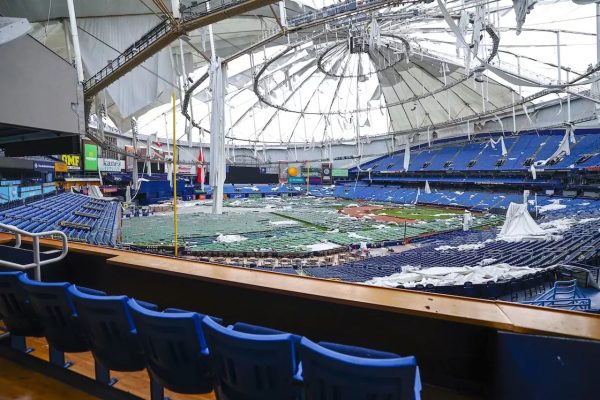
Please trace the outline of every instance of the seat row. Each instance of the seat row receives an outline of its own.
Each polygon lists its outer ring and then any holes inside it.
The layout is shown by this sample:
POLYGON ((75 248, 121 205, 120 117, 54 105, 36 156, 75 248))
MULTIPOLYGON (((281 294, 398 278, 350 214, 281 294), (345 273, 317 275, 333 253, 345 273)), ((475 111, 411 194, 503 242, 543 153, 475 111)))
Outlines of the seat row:
POLYGON ((92 351, 96 365, 96 379, 105 384, 114 384, 109 371, 139 371, 147 368, 150 378, 150 398, 163 399, 164 388, 184 394, 216 392, 217 399, 274 399, 363 399, 367 398, 406 399, 419 399, 421 387, 419 372, 415 357, 401 357, 396 354, 358 347, 326 342, 315 343, 305 337, 264 327, 239 322, 226 326, 221 319, 193 312, 171 308, 160 311, 156 305, 122 296, 112 296, 100 291, 66 283, 49 283, 31 280, 24 272, 0 272, 0 315, 10 333, 13 347, 26 352, 24 336, 45 337, 50 345, 50 362, 66 368, 64 353, 92 351))
MULTIPOLYGON (((540 132, 532 132, 515 136, 502 137, 505 145, 506 155, 502 155, 502 146, 491 145, 489 138, 481 138, 466 142, 464 137, 454 142, 440 144, 429 147, 423 145, 411 148, 410 161, 408 171, 527 171, 534 162, 544 162, 543 169, 548 170, 580 170, 598 165, 600 161, 600 136, 597 130, 579 130, 575 133, 576 143, 570 145, 568 155, 565 151, 555 154, 565 139, 564 130, 555 130, 540 132)), ((369 171, 373 173, 402 171, 404 162, 404 149, 391 155, 386 155, 364 163, 358 168, 352 168, 349 173, 355 173, 359 171, 369 171)), ((502 136, 498 135, 496 141, 502 136)))
POLYGON ((119 206, 116 202, 96 201, 86 196, 72 193, 64 193, 0 212, 0 223, 12 225, 24 230, 36 233, 51 230, 62 230, 69 239, 100 245, 116 246, 115 222, 119 206))

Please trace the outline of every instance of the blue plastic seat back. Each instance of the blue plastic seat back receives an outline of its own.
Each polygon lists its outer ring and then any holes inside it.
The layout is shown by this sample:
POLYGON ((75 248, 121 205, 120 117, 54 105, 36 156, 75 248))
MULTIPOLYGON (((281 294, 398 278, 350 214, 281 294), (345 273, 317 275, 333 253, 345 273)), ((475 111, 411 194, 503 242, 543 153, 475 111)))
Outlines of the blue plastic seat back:
POLYGON ((44 326, 44 335, 52 347, 61 352, 79 352, 88 351, 89 349, 85 334, 81 328, 77 319, 77 315, 72 301, 66 289, 71 285, 65 282, 59 283, 48 283, 31 280, 25 275, 21 275, 19 279, 29 298, 32 307, 44 326))
POLYGON ((30 304, 27 294, 24 290, 19 279, 23 272, 0 272, 0 317, 4 322, 6 327, 12 334, 20 336, 34 336, 38 337, 43 335, 43 325, 35 313, 30 304))
POLYGON ((169 312, 158 312, 147 309, 131 298, 128 303, 145 356, 147 368, 154 379, 163 386, 173 391, 181 393, 207 393, 212 391, 212 386, 205 340, 201 328, 201 321, 204 316, 193 312, 184 312, 180 310, 169 312))
POLYGON ((294 342, 292 334, 253 334, 236 331, 231 327, 227 328, 217 323, 209 317, 205 317, 202 322, 216 379, 215 387, 218 399, 229 400, 280 400, 295 399, 297 395, 297 387, 294 383, 294 375, 298 369, 294 353, 294 342))
POLYGON ((415 357, 402 357, 390 358, 390 353, 373 352, 362 357, 334 351, 303 338, 301 342, 302 372, 306 400, 407 400, 420 399, 421 384, 415 357))
POLYGON ((88 294, 72 284, 68 289, 74 303, 81 326, 86 334, 92 352, 96 360, 108 369, 119 371, 137 371, 145 368, 145 359, 141 344, 139 340, 127 302, 127 296, 101 296, 88 294))

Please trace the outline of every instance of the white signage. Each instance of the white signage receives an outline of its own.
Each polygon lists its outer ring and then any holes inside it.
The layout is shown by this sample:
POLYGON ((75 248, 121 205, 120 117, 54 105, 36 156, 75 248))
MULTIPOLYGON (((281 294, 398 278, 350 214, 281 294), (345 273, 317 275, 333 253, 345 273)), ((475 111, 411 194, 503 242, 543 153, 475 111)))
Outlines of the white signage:
POLYGON ((187 175, 196 175, 196 167, 193 165, 177 165, 177 172, 178 174, 187 175))
POLYGON ((98 158, 98 165, 99 171, 118 172, 120 172, 123 168, 124 170, 124 161, 120 160, 102 158, 98 158))

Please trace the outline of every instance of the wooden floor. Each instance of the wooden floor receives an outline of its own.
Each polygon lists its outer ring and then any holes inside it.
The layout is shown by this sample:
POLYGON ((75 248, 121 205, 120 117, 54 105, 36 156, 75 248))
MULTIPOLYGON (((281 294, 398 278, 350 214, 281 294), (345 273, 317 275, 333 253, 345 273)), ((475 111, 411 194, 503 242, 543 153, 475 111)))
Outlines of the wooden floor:
MULTIPOLYGON (((149 379, 146 371, 121 373, 112 371, 111 376, 119 380, 114 387, 127 392, 144 399, 149 399, 149 379)), ((90 351, 85 353, 67 353, 66 360, 75 363, 69 368, 74 372, 78 373, 91 378, 95 378, 94 373, 94 360, 90 351)), ((48 359, 48 344, 44 338, 27 338, 27 346, 35 349, 31 355, 47 361, 48 359)), ((214 394, 194 395, 184 395, 165 390, 165 395, 169 397, 173 400, 215 400, 214 394)), ((23 400, 28 398, 14 397, 3 397, 2 389, 4 387, 0 385, 0 400, 16 399, 23 400)), ((79 397, 60 396, 58 395, 52 399, 78 398, 79 397)), ((82 397, 83 400, 92 397, 82 397)), ((31 397, 33 399, 38 397, 31 397)), ((43 399, 50 399, 46 397, 43 399)), ((4 375, 3 372, 0 376, 4 375)), ((1 367, 0 371, 3 371, 1 367)))
MULTIPOLYGON (((55 400, 71 399, 92 400, 97 398, 80 391, 75 388, 64 383, 23 367, 0 357, 0 400, 55 400)), ((144 399, 149 399, 149 379, 146 371, 121 373, 113 371, 111 376, 119 380, 114 387, 144 399)), ((66 355, 66 360, 74 363, 69 370, 94 379, 94 362, 91 352, 84 353, 70 353, 66 355)), ((423 400, 478 400, 478 397, 466 396, 428 385, 424 385, 422 395, 423 400)), ((35 350, 29 355, 48 361, 48 346, 46 340, 42 338, 27 338, 27 345, 35 350)), ((166 390, 164 394, 173 400, 216 400, 215 394, 193 395, 183 395, 166 390)))
POLYGON ((77 389, 58 380, 53 379, 39 373, 23 367, 6 359, 0 358, 0 400, 61 400, 65 399, 92 400, 96 398, 78 390, 77 389))

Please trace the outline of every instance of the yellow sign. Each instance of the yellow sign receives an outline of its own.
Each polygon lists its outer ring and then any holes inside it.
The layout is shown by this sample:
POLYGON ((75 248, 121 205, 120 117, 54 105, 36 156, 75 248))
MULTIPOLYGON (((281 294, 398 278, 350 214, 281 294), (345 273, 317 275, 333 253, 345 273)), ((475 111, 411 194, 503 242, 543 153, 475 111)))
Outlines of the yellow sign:
POLYGON ((54 170, 55 168, 55 172, 61 172, 63 173, 68 172, 68 168, 66 163, 62 162, 57 162, 59 163, 55 163, 54 170))
POLYGON ((68 169, 71 170, 77 170, 81 168, 80 165, 80 155, 72 155, 64 154, 62 155, 61 156, 61 160, 66 164, 68 169))

